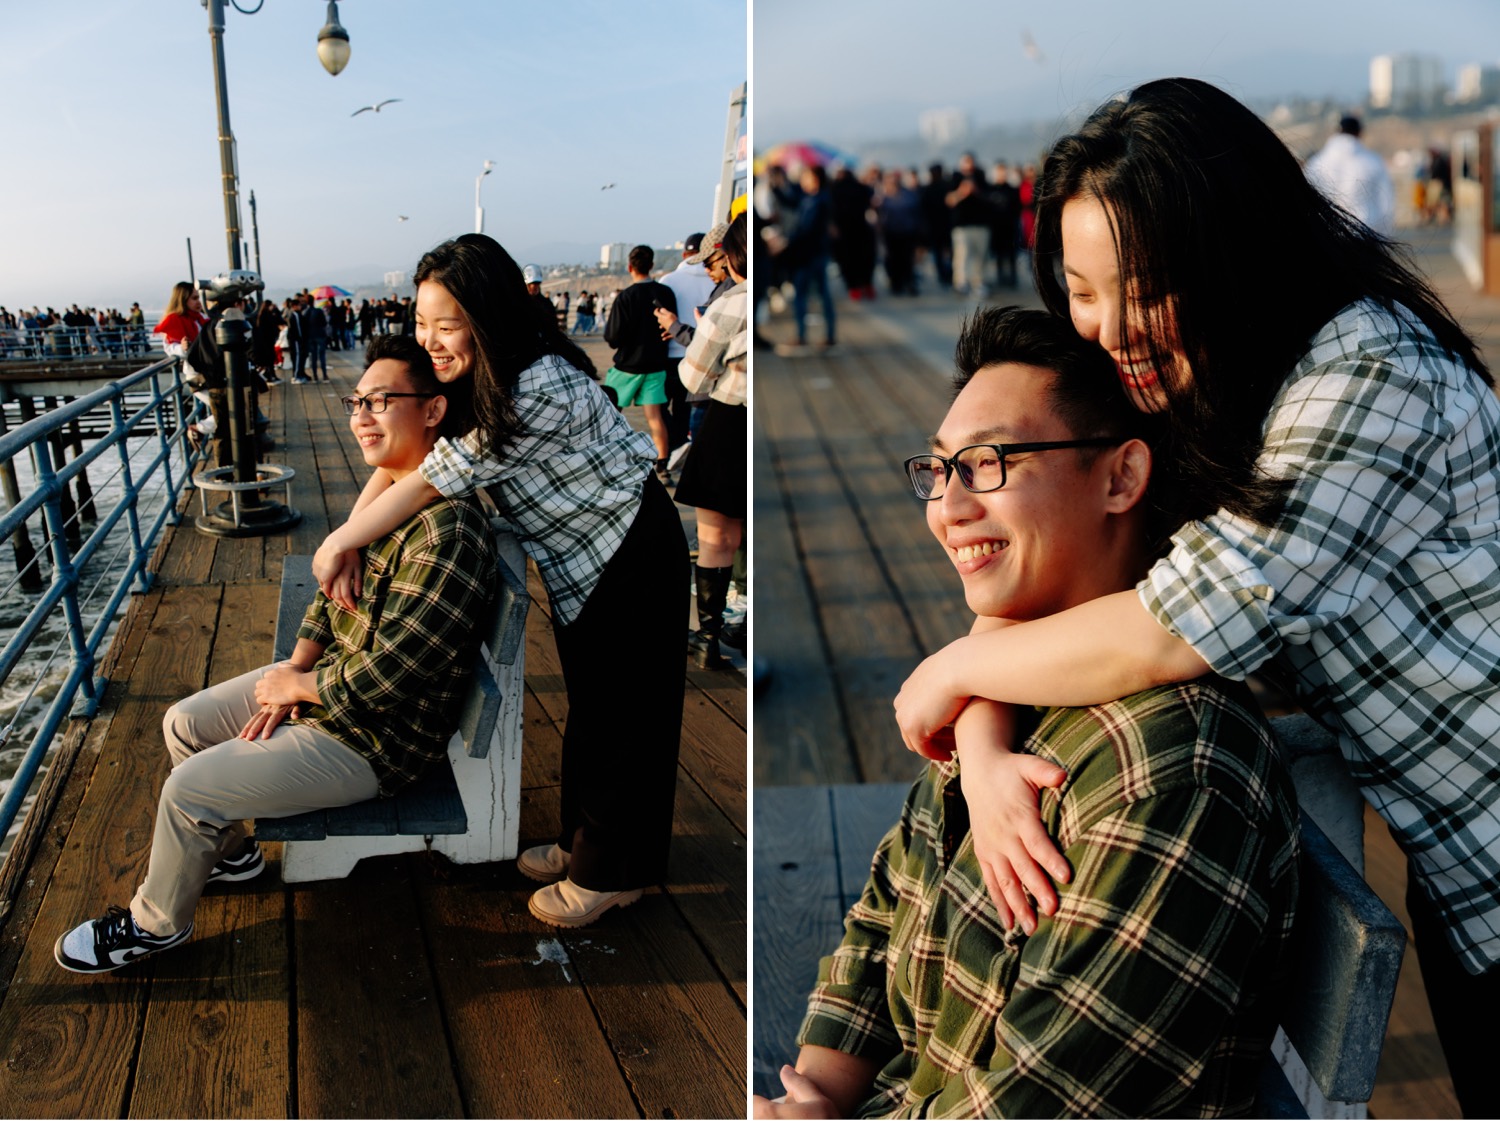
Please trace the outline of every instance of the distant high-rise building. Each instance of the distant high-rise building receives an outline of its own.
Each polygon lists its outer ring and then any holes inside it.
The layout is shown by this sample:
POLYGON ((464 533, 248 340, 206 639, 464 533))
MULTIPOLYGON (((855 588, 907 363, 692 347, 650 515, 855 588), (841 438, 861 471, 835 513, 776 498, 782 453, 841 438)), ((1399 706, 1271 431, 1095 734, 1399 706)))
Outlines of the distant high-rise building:
POLYGON ((628 262, 628 257, 631 246, 626 243, 612 243, 601 246, 600 255, 600 267, 606 269, 624 269, 628 262))
POLYGON ((923 111, 919 117, 919 130, 922 137, 932 146, 939 147, 962 142, 968 137, 970 130, 970 122, 967 114, 956 107, 923 111))
POLYGON ((1458 72, 1455 94, 1455 101, 1465 104, 1484 104, 1500 102, 1500 65, 1474 63, 1462 67, 1458 72))
POLYGON ((384 274, 384 283, 385 287, 392 290, 396 290, 406 283, 406 275, 404 271, 397 270, 395 271, 389 271, 384 274))
POLYGON ((1447 89, 1442 60, 1436 56, 1411 53, 1377 56, 1370 63, 1370 103, 1372 108, 1400 112, 1428 110, 1441 104, 1447 89))

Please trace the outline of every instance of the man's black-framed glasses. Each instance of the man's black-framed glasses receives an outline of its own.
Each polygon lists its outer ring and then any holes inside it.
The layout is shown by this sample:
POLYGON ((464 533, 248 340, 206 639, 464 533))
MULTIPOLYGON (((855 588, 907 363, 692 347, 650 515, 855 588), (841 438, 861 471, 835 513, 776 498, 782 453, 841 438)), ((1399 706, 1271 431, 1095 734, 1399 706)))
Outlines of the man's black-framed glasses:
POLYGON ((928 502, 943 497, 949 476, 956 472, 963 486, 972 493, 988 493, 1002 488, 1007 480, 1007 456, 1049 450, 1115 446, 1125 442, 1125 437, 1097 437, 1084 439, 1003 444, 976 444, 959 449, 951 458, 931 453, 911 457, 904 461, 908 477, 918 498, 928 502))
POLYGON ((389 400, 396 398, 429 398, 439 395, 435 393, 409 393, 378 391, 363 396, 353 395, 339 398, 347 415, 354 415, 363 407, 367 407, 373 413, 383 413, 387 409, 389 400))

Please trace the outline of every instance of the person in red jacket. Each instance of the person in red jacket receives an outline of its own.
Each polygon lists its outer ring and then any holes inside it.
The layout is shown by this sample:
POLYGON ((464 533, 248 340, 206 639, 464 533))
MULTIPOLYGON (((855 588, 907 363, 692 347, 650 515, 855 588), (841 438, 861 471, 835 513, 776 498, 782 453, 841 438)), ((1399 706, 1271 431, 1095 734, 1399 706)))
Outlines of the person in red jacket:
POLYGON ((153 333, 164 335, 168 354, 181 354, 195 341, 201 329, 208 321, 208 317, 204 314, 200 295, 190 282, 182 281, 174 284, 166 310, 161 320, 153 329, 153 333))

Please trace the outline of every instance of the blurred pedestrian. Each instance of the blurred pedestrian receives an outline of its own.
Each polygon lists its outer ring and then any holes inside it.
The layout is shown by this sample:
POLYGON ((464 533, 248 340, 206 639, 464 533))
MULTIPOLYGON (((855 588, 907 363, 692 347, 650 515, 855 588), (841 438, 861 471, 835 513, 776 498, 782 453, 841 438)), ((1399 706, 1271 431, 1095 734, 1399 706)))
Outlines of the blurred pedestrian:
POLYGON ((1307 160, 1305 167, 1306 176, 1325 196, 1381 235, 1389 237, 1394 229, 1395 196, 1394 185, 1381 157, 1361 142, 1362 125, 1357 117, 1346 115, 1340 121, 1338 133, 1328 139, 1320 150, 1307 160))
POLYGON ((721 246, 733 287, 706 308, 679 370, 686 388, 711 394, 708 409, 676 490, 676 502, 696 508, 698 557, 694 575, 699 625, 691 644, 699 667, 718 670, 728 666, 719 649, 735 555, 743 539, 747 505, 748 361, 748 314, 746 221, 743 213, 729 225, 721 246))

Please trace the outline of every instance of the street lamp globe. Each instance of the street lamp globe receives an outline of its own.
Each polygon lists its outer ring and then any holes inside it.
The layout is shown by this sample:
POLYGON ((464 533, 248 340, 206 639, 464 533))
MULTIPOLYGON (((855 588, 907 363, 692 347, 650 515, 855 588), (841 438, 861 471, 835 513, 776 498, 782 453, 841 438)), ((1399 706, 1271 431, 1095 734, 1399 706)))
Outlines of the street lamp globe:
POLYGON ((348 63, 351 51, 348 33, 339 22, 336 0, 330 0, 327 12, 327 22, 318 35, 317 52, 321 63, 331 75, 338 75, 348 63))

